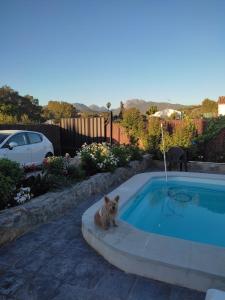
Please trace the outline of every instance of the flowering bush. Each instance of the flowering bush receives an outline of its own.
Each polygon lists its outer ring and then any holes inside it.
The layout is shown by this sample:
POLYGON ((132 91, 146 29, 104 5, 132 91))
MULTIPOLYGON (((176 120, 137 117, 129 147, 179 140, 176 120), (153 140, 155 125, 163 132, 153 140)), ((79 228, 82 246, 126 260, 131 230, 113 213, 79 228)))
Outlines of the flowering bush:
POLYGON ((118 165, 118 159, 111 151, 110 146, 105 143, 101 144, 95 143, 88 145, 85 143, 80 150, 77 155, 80 156, 81 160, 81 165, 88 175, 91 175, 98 172, 113 171, 118 165))
POLYGON ((51 156, 44 159, 43 164, 43 171, 50 174, 61 175, 68 175, 68 169, 70 165, 70 155, 68 154, 67 153, 64 157, 60 156, 51 156))
POLYGON ((131 154, 129 150, 129 146, 125 145, 114 145, 111 149, 111 150, 114 155, 114 156, 118 158, 118 167, 126 166, 130 161, 131 159, 131 154))
POLYGON ((43 163, 43 172, 50 175, 68 177, 68 179, 80 179, 84 177, 84 175, 81 169, 77 166, 71 164, 71 158, 69 154, 67 154, 63 157, 59 156, 61 157, 52 156, 45 159, 43 163))
POLYGON ((43 164, 43 171, 50 174, 61 175, 66 175, 66 166, 65 162, 64 157, 51 156, 44 159, 43 164))
POLYGON ((130 157, 131 162, 133 160, 142 160, 142 156, 144 152, 143 150, 140 150, 138 146, 134 145, 127 145, 128 150, 130 157))
POLYGON ((132 160, 136 159, 140 160, 142 156, 138 147, 130 145, 115 145, 111 147, 107 144, 104 143, 102 144, 93 143, 89 145, 85 144, 81 147, 83 148, 78 153, 81 159, 82 167, 86 172, 89 175, 99 172, 113 171, 117 167, 121 167, 126 165, 132 160))
MULTIPOLYGON (((132 160, 141 159, 142 155, 138 147, 127 145, 118 145, 110 146, 106 143, 100 144, 94 143, 89 145, 84 144, 78 153, 76 159, 76 164, 74 164, 74 159, 72 160, 68 154, 63 157, 58 157, 54 156, 46 158, 43 163, 43 168, 41 172, 34 172, 28 176, 23 176, 23 171, 18 164, 7 160, 0 160, 0 210, 10 206, 18 205, 30 200, 33 197, 38 196, 47 192, 50 190, 60 188, 72 183, 75 180, 81 180, 87 175, 91 175, 100 172, 112 171, 119 167, 125 166, 132 160)), ((28 171, 38 171, 35 167, 31 166, 28 171)))
POLYGON ((16 197, 15 195, 14 199, 18 204, 22 204, 28 200, 30 200, 31 199, 33 195, 31 193, 31 188, 29 187, 20 187, 19 192, 17 192, 16 197))

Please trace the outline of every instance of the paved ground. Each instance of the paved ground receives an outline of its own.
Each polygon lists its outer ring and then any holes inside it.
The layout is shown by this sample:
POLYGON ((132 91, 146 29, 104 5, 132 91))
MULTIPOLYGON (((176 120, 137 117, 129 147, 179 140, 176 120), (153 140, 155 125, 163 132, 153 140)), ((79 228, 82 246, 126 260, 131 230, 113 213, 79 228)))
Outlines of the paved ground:
POLYGON ((87 200, 75 209, 69 214, 55 221, 41 226, 35 230, 21 237, 7 246, 0 249, 0 300, 67 300, 123 300, 146 300, 204 300, 205 294, 194 291, 131 275, 126 274, 108 263, 85 243, 82 237, 81 230, 81 214, 98 198, 93 198, 87 200))

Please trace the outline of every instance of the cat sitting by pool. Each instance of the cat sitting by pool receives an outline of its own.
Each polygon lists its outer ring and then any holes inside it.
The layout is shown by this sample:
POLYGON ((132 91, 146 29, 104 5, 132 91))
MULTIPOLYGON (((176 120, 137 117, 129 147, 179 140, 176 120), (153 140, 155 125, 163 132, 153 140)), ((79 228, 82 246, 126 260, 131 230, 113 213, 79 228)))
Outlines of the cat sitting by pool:
POLYGON ((109 200, 111 199, 107 196, 104 196, 104 203, 102 207, 95 213, 94 218, 95 224, 100 227, 106 230, 112 225, 115 227, 118 226, 115 221, 118 211, 118 207, 119 195, 117 195, 113 200, 109 200))

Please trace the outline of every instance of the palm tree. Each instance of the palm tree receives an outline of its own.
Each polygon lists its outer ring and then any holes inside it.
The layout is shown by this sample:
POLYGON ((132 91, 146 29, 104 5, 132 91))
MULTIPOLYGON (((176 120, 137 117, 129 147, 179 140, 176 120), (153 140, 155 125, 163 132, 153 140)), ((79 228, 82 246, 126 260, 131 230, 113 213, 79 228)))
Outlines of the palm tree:
POLYGON ((108 110, 110 109, 111 105, 111 103, 109 102, 107 102, 106 106, 108 110))

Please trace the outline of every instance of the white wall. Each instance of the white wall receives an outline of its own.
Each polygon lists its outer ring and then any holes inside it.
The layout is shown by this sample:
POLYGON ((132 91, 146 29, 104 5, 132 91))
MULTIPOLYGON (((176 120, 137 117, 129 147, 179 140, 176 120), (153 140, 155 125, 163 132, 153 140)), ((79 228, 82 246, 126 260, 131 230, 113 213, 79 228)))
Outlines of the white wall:
POLYGON ((225 115, 225 104, 218 104, 218 115, 225 115))

